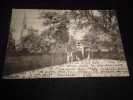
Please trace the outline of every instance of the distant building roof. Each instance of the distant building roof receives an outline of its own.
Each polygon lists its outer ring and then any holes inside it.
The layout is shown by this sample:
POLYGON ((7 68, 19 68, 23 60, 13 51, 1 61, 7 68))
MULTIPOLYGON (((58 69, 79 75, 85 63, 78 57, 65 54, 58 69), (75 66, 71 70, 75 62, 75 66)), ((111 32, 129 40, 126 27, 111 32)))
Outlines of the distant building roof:
POLYGON ((35 29, 34 29, 30 26, 28 29, 28 33, 38 33, 40 31, 35 29))
MULTIPOLYGON (((77 41, 77 43, 79 42, 80 43, 84 46, 82 47, 87 47, 88 49, 91 48, 91 52, 92 51, 96 52, 98 50, 96 45, 90 43, 90 42, 82 40, 78 40, 80 41, 77 41)), ((78 45, 79 44, 77 44, 77 45, 78 45)))
POLYGON ((77 43, 81 43, 84 47, 91 47, 92 46, 91 43, 87 42, 89 41, 80 40, 78 41, 77 42, 77 43))
POLYGON ((90 47, 92 45, 87 41, 83 41, 83 40, 79 42, 85 47, 90 47))

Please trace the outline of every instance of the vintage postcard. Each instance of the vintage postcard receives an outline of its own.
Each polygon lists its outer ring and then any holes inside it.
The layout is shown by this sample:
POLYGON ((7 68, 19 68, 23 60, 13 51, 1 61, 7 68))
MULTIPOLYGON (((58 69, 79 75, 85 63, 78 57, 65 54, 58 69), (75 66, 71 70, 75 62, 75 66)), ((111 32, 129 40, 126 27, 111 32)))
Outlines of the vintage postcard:
POLYGON ((128 66, 126 61, 122 44, 116 13, 114 10, 57 10, 35 9, 12 9, 12 15, 9 33, 7 49, 3 73, 3 79, 18 79, 41 78, 62 78, 83 77, 122 77, 129 76, 128 66))

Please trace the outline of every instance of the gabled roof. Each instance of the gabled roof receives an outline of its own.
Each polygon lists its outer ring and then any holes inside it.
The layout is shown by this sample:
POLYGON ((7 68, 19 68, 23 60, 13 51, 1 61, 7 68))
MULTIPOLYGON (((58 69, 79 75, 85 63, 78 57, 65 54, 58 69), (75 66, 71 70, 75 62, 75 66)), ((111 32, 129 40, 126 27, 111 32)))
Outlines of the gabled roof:
POLYGON ((92 45, 87 41, 79 40, 81 41, 77 41, 80 43, 85 47, 90 47, 92 45))

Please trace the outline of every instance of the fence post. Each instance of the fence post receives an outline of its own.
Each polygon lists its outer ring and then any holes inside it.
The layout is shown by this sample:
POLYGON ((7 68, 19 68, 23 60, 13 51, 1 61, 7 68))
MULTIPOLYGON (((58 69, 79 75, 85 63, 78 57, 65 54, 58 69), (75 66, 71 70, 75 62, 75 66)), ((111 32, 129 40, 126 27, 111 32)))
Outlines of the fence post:
POLYGON ((53 66, 53 55, 54 54, 50 53, 51 62, 51 66, 53 66))
POLYGON ((63 54, 62 52, 61 55, 61 63, 62 65, 63 54))

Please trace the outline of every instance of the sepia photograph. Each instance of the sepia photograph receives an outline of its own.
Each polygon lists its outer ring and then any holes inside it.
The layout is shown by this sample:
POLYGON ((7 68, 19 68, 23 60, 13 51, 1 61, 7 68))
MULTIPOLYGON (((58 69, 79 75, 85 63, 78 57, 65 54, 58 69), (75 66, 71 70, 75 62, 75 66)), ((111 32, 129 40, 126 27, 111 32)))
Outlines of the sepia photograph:
POLYGON ((43 9, 12 9, 12 11, 8 41, 6 54, 4 67, 3 74, 3 79, 19 79, 42 78, 60 78, 93 77, 128 77, 129 73, 127 64, 124 52, 119 26, 115 10, 65 10, 43 9))

